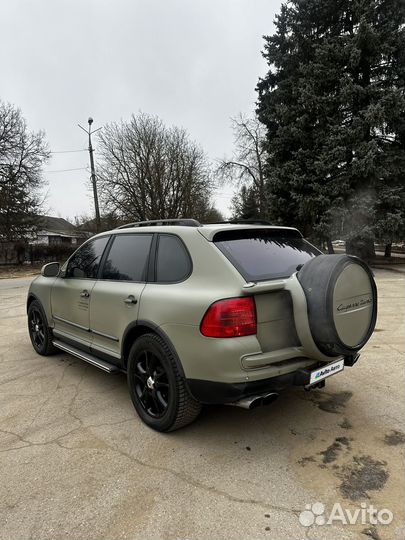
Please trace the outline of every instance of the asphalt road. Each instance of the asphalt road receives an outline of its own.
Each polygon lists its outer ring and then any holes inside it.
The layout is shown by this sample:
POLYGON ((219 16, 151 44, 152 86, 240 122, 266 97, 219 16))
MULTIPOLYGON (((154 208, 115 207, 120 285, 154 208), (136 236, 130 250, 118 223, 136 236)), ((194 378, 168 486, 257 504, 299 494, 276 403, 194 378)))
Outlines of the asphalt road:
POLYGON ((329 380, 324 390, 307 393, 297 387, 286 392, 271 406, 251 411, 226 406, 206 408, 197 422, 185 429, 168 435, 157 434, 144 426, 135 414, 127 392, 125 377, 108 375, 65 354, 44 358, 35 354, 30 344, 26 328, 25 301, 29 279, 0 279, 0 539, 186 538, 213 539, 367 538, 366 534, 392 539, 404 537, 404 362, 404 275, 383 270, 376 273, 379 292, 379 315, 376 332, 366 347, 358 364, 329 380), (302 526, 298 518, 306 506, 316 502, 324 503, 328 515, 334 503, 339 502, 343 509, 356 510, 364 503, 391 510, 395 518, 390 525, 343 524, 302 526))

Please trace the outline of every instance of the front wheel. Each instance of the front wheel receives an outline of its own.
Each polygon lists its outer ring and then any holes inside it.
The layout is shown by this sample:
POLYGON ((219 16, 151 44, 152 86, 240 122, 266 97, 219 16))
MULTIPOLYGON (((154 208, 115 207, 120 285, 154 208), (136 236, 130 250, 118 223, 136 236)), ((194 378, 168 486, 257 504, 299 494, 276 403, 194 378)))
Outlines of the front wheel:
POLYGON ((35 300, 29 305, 28 312, 28 326, 29 334, 33 347, 38 354, 45 356, 53 354, 57 351, 52 342, 52 332, 48 325, 44 311, 39 301, 35 300))
POLYGON ((183 379, 180 374, 173 353, 161 337, 155 334, 146 334, 137 339, 130 350, 127 369, 128 386, 133 404, 142 420, 150 427, 160 432, 174 431, 192 422, 198 415, 201 409, 201 404, 192 398, 183 379))

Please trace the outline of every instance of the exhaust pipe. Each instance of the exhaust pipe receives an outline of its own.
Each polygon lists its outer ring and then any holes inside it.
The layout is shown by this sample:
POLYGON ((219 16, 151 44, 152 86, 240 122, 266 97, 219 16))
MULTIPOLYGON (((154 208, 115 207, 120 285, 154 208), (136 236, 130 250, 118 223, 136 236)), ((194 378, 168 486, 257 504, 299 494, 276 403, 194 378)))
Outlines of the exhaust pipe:
POLYGON ((235 402, 229 403, 228 405, 240 407, 246 409, 258 408, 256 407, 268 405, 273 402, 278 398, 279 394, 274 392, 270 393, 259 395, 251 396, 247 397, 235 402))

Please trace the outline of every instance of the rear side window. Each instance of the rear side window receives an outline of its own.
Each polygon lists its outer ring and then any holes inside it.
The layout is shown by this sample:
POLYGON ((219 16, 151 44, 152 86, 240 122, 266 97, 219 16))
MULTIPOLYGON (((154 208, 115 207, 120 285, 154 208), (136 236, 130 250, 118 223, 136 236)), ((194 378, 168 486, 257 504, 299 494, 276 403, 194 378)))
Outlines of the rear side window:
POLYGON ((247 230, 222 232, 215 235, 214 240, 215 244, 237 269, 247 281, 256 281, 289 277, 296 271, 299 266, 321 253, 318 249, 312 246, 296 233, 292 232, 284 235, 282 231, 257 229, 251 231, 247 230))
POLYGON ((66 271, 66 278, 73 278, 96 279, 101 259, 105 248, 110 237, 108 236, 97 238, 86 243, 76 251, 74 255, 69 259, 66 271))
POLYGON ((156 282, 176 282, 184 280, 191 273, 191 262, 187 251, 183 243, 177 236, 171 235, 162 235, 159 236, 158 248, 156 262, 156 282))
POLYGON ((115 236, 114 240, 103 267, 102 275, 102 279, 124 281, 145 281, 146 269, 149 256, 150 247, 152 239, 152 235, 142 234, 124 234, 115 236))

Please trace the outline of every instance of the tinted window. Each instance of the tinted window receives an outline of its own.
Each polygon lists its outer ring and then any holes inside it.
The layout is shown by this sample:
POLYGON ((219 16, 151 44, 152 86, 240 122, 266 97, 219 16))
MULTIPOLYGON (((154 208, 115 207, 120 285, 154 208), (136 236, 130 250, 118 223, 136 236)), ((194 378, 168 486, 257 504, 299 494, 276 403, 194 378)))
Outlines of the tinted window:
POLYGON ((71 258, 68 263, 66 273, 66 277, 83 278, 97 278, 98 271, 102 255, 109 239, 107 236, 92 240, 83 245, 71 258))
POLYGON ((275 231, 257 230, 244 232, 220 233, 214 237, 214 242, 224 254, 240 272, 247 281, 251 281, 289 277, 296 271, 298 266, 303 264, 321 253, 315 248, 295 233, 284 236, 278 231, 278 237, 275 231))
POLYGON ((173 235, 160 235, 159 239, 156 266, 156 280, 159 282, 174 282, 183 280, 188 276, 191 270, 191 262, 188 254, 183 244, 179 238, 173 235))
POLYGON ((133 281, 145 281, 146 267, 148 260, 152 235, 140 234, 130 235, 125 234, 116 236, 104 265, 102 275, 102 279, 133 281))

